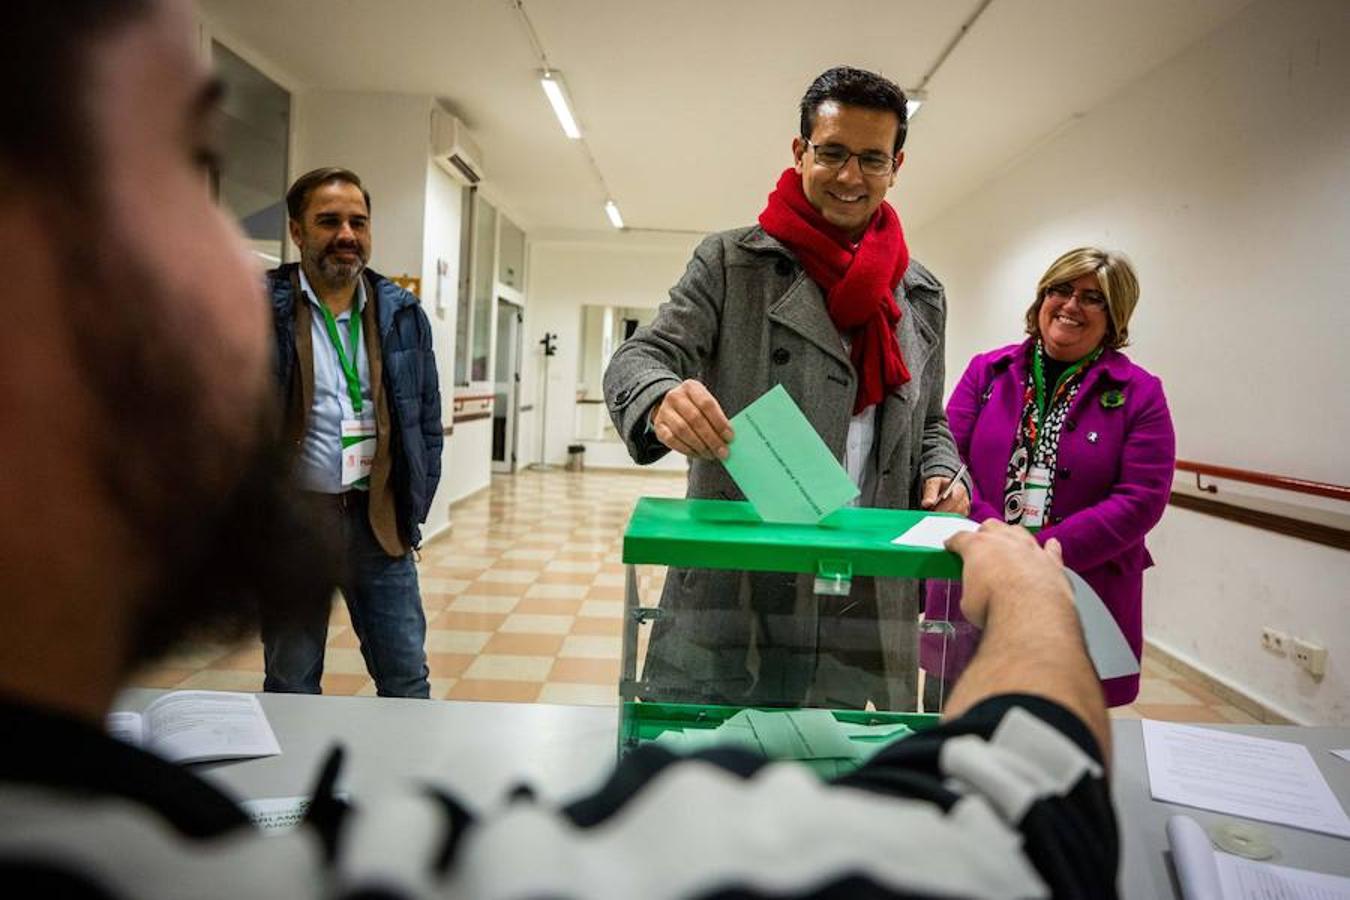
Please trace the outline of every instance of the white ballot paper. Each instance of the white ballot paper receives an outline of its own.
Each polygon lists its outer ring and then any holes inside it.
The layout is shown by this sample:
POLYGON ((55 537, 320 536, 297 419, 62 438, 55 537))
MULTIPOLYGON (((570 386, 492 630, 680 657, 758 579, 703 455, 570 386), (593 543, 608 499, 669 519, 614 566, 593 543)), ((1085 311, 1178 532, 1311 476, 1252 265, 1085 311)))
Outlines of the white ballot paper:
POLYGON ((944 548, 946 540, 958 533, 978 530, 979 524, 965 517, 945 515, 929 515, 892 540, 891 544, 940 550, 944 548))
POLYGON ((179 691, 162 696, 149 705, 143 713, 115 712, 108 715, 105 726, 112 736, 178 763, 188 763, 280 755, 281 751, 273 731, 256 697, 247 693, 204 691, 179 691))
POLYGON ((1151 792, 1154 799, 1350 838, 1350 821, 1305 746, 1206 728, 1143 720, 1142 728, 1151 792))
POLYGON ((1073 599, 1083 630, 1089 656, 1099 677, 1103 679, 1137 674, 1140 670, 1140 665, 1114 618, 1094 589, 1076 573, 1066 567, 1065 572, 1073 592, 1073 599))
MULTIPOLYGON (((1065 573, 1072 589, 1074 602, 1083 630, 1088 653, 1099 678, 1113 678, 1137 674, 1140 670, 1139 663, 1114 618, 1096 592, 1077 574, 1066 568, 1065 573)), ((959 533, 979 530, 978 522, 958 516, 929 515, 890 542, 896 545, 942 550, 948 538, 959 533)))
POLYGON ((1258 862, 1215 850, 1203 828, 1190 817, 1178 815, 1169 818, 1167 829, 1173 862, 1184 900, 1350 900, 1350 878, 1258 862))

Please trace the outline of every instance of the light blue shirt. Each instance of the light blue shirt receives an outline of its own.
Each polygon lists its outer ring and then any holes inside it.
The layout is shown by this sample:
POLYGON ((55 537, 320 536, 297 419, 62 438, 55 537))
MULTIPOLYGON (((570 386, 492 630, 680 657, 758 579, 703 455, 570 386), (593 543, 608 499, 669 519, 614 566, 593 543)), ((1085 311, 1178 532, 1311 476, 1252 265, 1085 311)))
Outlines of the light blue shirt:
MULTIPOLYGON (((301 268, 299 274, 301 290, 311 307, 311 341, 313 350, 314 394, 300 456, 297 462, 297 475, 301 489, 333 494, 349 490, 342 486, 341 441, 341 421, 357 418, 347 387, 346 379, 335 348, 325 326, 321 304, 301 268)), ((374 416, 369 365, 363 333, 356 349, 356 365, 360 380, 364 418, 374 416)), ((364 277, 359 277, 352 309, 336 317, 337 330, 344 347, 348 347, 350 318, 353 313, 360 315, 367 301, 364 277)))

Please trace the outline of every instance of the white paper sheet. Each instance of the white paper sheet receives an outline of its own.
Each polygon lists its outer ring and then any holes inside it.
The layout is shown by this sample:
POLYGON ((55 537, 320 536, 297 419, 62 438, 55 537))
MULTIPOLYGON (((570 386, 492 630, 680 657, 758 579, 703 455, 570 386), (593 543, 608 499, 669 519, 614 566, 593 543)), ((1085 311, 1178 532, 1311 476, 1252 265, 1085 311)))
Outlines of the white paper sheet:
POLYGON ((1304 745, 1191 726, 1144 720, 1142 728, 1152 798, 1349 838, 1350 821, 1304 745))
POLYGON ((120 711, 108 713, 105 720, 105 729, 110 736, 136 747, 142 746, 144 740, 142 718, 140 714, 135 712, 120 711))
POLYGON ((1222 897, 1246 900, 1350 900, 1350 878, 1258 862, 1221 852, 1215 854, 1223 890, 1222 897))
POLYGON ((246 693, 203 691, 181 691, 160 697, 143 712, 144 731, 148 749, 171 760, 182 763, 279 755, 281 751, 273 731, 256 697, 246 693))
POLYGON ((1140 670, 1139 662, 1124 636, 1117 622, 1093 588, 1075 572, 1066 568, 1065 573, 1073 592, 1073 600, 1083 629, 1086 649, 1100 679, 1113 678, 1137 674, 1140 670))
POLYGON ((978 530, 979 524, 970 519, 943 515, 931 515, 922 519, 903 533, 892 540, 891 544, 942 550, 947 539, 958 533, 978 530))
MULTIPOLYGON (((1137 674, 1140 670, 1139 662, 1112 615, 1094 589, 1076 573, 1066 568, 1065 573, 1073 594, 1073 600, 1083 629, 1086 649, 1099 678, 1115 678, 1137 674)), ((891 541, 895 544, 942 550, 945 541, 954 534, 977 530, 979 525, 972 520, 949 516, 928 516, 891 541)))
POLYGON ((1345 750, 1331 750, 1330 752, 1334 755, 1350 763, 1350 749, 1345 750))

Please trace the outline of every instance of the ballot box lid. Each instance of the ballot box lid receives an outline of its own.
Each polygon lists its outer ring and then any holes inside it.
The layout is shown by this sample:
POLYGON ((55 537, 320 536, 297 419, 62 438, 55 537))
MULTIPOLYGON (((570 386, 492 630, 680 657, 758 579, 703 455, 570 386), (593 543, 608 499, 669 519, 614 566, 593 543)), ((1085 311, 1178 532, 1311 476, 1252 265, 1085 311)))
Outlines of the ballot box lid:
POLYGON ((630 564, 658 564, 689 568, 792 572, 825 575, 952 579, 960 577, 960 558, 946 550, 896 545, 892 541, 922 519, 934 514, 923 511, 849 507, 838 510, 815 525, 762 522, 749 502, 737 501, 642 497, 638 501, 624 534, 623 561, 630 564))

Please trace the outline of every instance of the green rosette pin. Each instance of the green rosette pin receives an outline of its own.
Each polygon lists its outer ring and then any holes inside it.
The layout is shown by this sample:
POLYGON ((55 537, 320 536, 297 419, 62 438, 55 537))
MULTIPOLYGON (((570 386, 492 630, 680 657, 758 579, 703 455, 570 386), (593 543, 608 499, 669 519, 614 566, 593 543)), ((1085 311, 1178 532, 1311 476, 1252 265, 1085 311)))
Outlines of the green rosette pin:
POLYGON ((1100 398, 1100 404, 1105 409, 1114 409, 1123 406, 1125 401, 1125 395, 1121 390, 1113 389, 1103 393, 1100 398))

